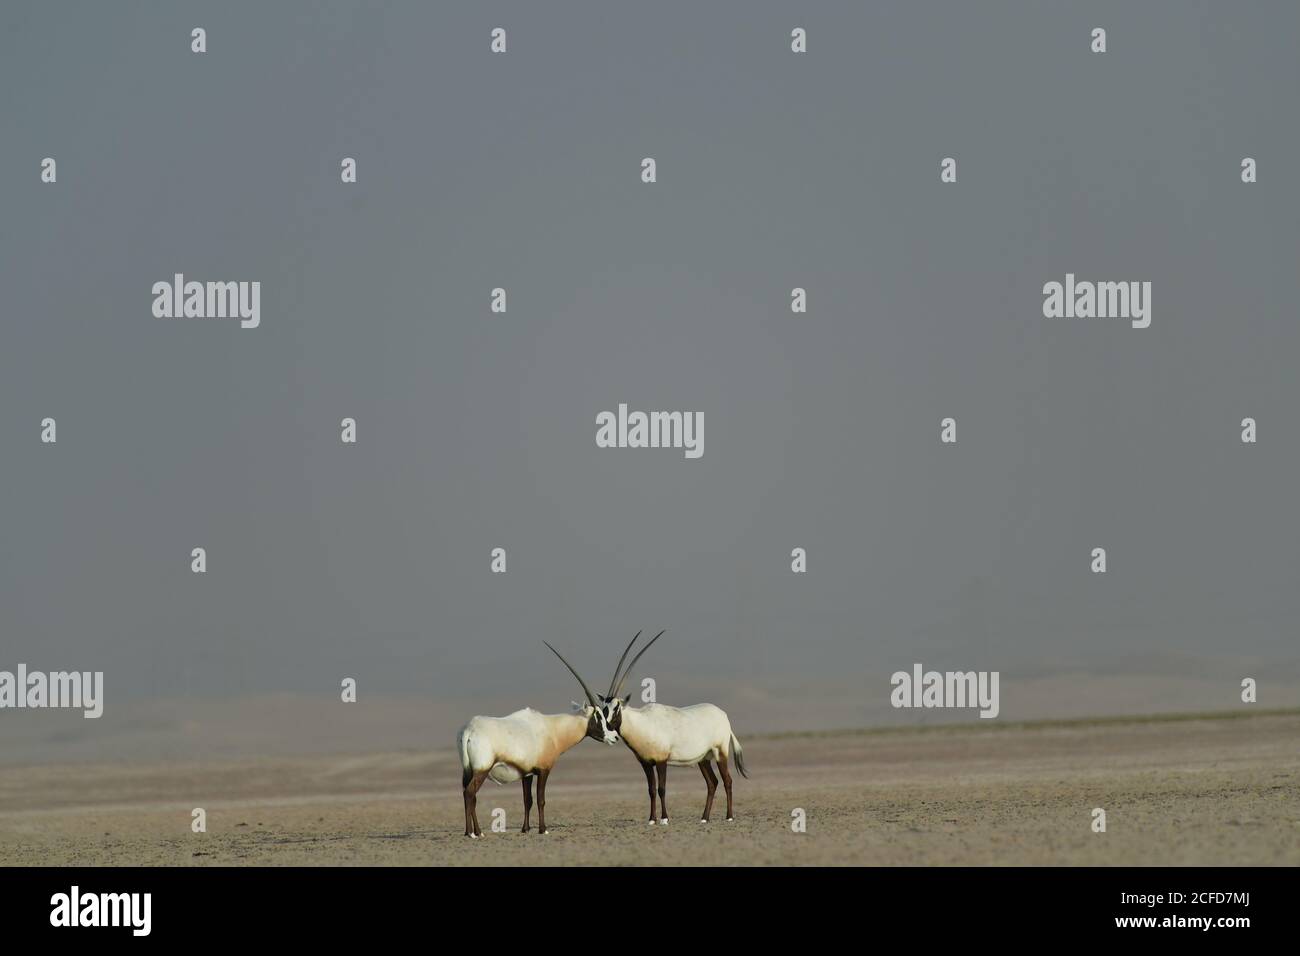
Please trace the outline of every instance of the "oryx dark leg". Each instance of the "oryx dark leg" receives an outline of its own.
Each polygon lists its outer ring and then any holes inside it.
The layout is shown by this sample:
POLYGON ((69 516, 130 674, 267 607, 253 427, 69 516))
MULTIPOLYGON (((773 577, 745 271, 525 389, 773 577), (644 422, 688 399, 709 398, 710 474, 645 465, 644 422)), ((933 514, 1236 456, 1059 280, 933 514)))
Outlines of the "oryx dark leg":
POLYGON ((477 815, 477 793, 487 778, 489 771, 484 771, 480 773, 476 773, 470 785, 471 793, 471 801, 470 805, 471 817, 473 825, 474 834, 477 838, 482 836, 482 830, 477 815))
POLYGON ((731 822, 734 818, 733 809, 732 784, 732 777, 729 768, 729 759, 727 755, 719 753, 717 757, 718 768, 720 772, 725 790, 727 799, 727 814, 726 819, 731 822))
POLYGON ((464 808, 465 829, 464 834, 467 838, 472 835, 472 828, 470 812, 470 796, 468 787, 474 773, 468 769, 464 769, 462 776, 462 784, 464 808))
POLYGON ((706 782, 707 790, 707 796, 701 822, 708 823, 717 786, 718 780, 711 766, 710 759, 707 755, 698 765, 706 782))
POLYGON ((655 799, 656 795, 655 786, 655 764, 651 761, 646 761, 642 763, 643 770, 646 776, 650 805, 649 825, 655 825, 656 821, 655 810, 655 799))
POLYGON ((550 770, 548 769, 543 769, 538 771, 537 798, 537 804, 539 824, 538 829, 539 834, 543 834, 547 833, 547 829, 545 821, 545 789, 550 770))
POLYGON ((668 765, 666 761, 657 763, 656 768, 658 775, 658 791, 661 819, 661 823, 666 826, 669 822, 669 818, 666 806, 666 781, 668 765))
POLYGON ((477 837, 482 835, 476 815, 476 794, 487 776, 488 771, 482 771, 471 774, 467 771, 465 775, 468 779, 464 786, 464 795, 466 819, 466 828, 465 835, 477 837))
POLYGON ((523 826, 521 832, 528 833, 530 828, 529 822, 531 809, 533 805, 532 780, 531 776, 525 775, 522 780, 524 805, 524 817, 523 826))

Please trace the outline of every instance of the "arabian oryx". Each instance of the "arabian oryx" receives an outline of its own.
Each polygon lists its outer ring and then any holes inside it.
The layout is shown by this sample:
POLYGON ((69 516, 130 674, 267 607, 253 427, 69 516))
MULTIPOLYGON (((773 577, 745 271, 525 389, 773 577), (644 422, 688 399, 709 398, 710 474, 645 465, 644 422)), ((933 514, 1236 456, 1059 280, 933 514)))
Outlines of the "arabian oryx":
POLYGON ((597 700, 577 673, 554 648, 546 644, 577 678, 587 697, 588 705, 575 704, 575 713, 544 715, 528 707, 500 718, 475 716, 458 732, 457 747, 461 762, 465 818, 465 835, 475 839, 483 835, 476 814, 477 792, 487 777, 499 784, 522 779, 524 806, 523 832, 528 832, 532 803, 532 778, 537 777, 538 833, 547 834, 545 819, 545 787, 549 775, 559 757, 588 736, 611 745, 619 738, 605 727, 597 700))
POLYGON ((623 739, 641 764, 646 777, 650 801, 650 826, 655 824, 655 775, 657 771, 660 823, 668 825, 669 817, 666 807, 666 779, 668 765, 698 765, 706 783, 707 795, 701 822, 708 823, 718 781, 709 761, 716 760, 727 795, 727 821, 733 821, 732 778, 728 761, 733 755, 738 770, 747 777, 741 745, 733 733, 727 713, 712 704, 705 703, 679 708, 653 703, 641 708, 628 707, 630 697, 619 697, 623 684, 642 654, 662 635, 662 631, 640 650, 620 676, 624 661, 640 633, 634 637, 618 662, 608 693, 602 697, 598 715, 604 727, 623 739))

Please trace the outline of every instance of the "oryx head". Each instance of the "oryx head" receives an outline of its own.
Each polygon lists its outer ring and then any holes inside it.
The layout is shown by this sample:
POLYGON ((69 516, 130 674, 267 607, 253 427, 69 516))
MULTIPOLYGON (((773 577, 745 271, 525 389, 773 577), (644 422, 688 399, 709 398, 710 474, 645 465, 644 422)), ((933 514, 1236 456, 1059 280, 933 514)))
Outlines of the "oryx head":
POLYGON ((600 701, 603 700, 592 693, 580 675, 558 651, 548 643, 544 642, 549 649, 553 652, 570 671, 578 681, 588 701, 587 705, 579 705, 578 713, 586 717, 587 721, 586 736, 610 745, 618 742, 619 738, 618 733, 607 725, 600 701))
POLYGON ((630 701, 630 696, 621 696, 623 686, 636 663, 644 653, 665 631, 660 632, 644 646, 627 666, 624 670, 623 664, 640 635, 640 630, 625 649, 617 665, 607 694, 601 696, 598 711, 605 727, 617 735, 621 729, 624 710, 630 701))

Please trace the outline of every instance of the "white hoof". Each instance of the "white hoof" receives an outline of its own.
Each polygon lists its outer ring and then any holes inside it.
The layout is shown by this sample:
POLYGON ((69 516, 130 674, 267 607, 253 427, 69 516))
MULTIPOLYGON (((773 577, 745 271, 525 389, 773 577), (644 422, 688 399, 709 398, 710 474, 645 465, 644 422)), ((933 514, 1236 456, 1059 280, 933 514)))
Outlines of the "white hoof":
POLYGON ((701 818, 700 823, 703 824, 707 824, 709 821, 707 819, 701 818))
POLYGON ((479 838, 477 834, 470 834, 472 840, 473 839, 477 839, 479 838))
POLYGON ((728 822, 734 822, 735 818, 730 816, 726 818, 727 823, 728 822))
POLYGON ((655 826, 656 822, 654 819, 648 821, 648 825, 651 826, 655 826))
POLYGON ((665 817, 661 819, 661 824, 665 826, 669 825, 669 818, 665 817))

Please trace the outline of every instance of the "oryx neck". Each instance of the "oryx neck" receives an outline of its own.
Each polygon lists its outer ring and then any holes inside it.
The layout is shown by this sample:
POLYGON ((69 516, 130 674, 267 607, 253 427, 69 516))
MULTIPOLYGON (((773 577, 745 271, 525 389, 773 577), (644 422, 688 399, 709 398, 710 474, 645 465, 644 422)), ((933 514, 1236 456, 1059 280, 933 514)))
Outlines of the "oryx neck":
POLYGON ((581 714, 562 713, 562 714, 543 715, 545 719, 550 725, 556 741, 560 746, 560 753, 571 748, 580 742, 585 737, 588 723, 587 718, 581 714))
POLYGON ((621 723, 619 729, 620 734, 634 751, 638 749, 638 745, 644 738, 643 732, 644 728, 643 720, 644 716, 641 710, 625 706, 621 710, 621 723))

